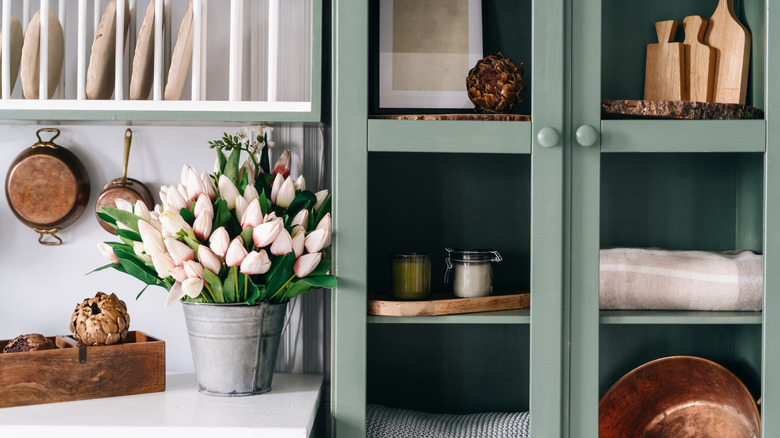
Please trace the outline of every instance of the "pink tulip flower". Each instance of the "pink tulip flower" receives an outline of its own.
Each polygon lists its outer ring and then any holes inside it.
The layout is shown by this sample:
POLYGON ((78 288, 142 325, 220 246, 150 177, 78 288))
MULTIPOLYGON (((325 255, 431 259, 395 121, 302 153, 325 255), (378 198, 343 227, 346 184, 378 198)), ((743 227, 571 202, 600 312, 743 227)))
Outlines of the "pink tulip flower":
POLYGON ((258 199, 254 199, 249 204, 241 219, 241 225, 242 229, 246 229, 248 227, 256 227, 263 223, 263 217, 261 208, 258 199))
POLYGON ((302 225, 297 225, 293 227, 291 234, 292 240, 292 248, 295 254, 296 258, 300 257, 303 253, 304 249, 306 235, 305 234, 305 229, 302 225))
POLYGON ((242 196, 238 195, 234 201, 235 205, 235 214, 236 218, 242 218, 249 204, 248 203, 242 196))
POLYGON ((236 197, 240 196, 238 190, 231 180, 223 174, 219 176, 218 187, 219 195, 222 199, 226 201, 229 210, 233 210, 235 207, 236 197))
POLYGON ((115 264, 121 264, 113 251, 113 248, 104 242, 100 242, 96 245, 101 253, 105 257, 110 261, 115 264))
POLYGON ((166 306, 169 306, 175 302, 180 300, 184 296, 184 292, 182 288, 182 285, 178 280, 171 288, 167 296, 166 302, 166 306))
POLYGON ((173 277, 176 281, 181 282, 182 282, 187 279, 187 276, 185 270, 183 266, 177 266, 169 270, 171 277, 173 277))
POLYGON ((183 293, 191 298, 197 298, 200 294, 203 288, 204 284, 202 279, 196 278, 189 278, 181 283, 181 288, 183 291, 183 293))
POLYGON ((202 242, 207 240, 210 236, 212 232, 213 220, 213 212, 207 210, 203 212, 200 216, 196 218, 193 224, 193 230, 197 238, 202 242))
POLYGON ((302 278, 310 275, 319 264, 321 260, 321 253, 310 253, 304 255, 297 259, 294 265, 294 270, 295 274, 298 278, 302 278))
POLYGON ((281 228, 276 238, 271 245, 270 252, 275 255, 284 255, 292 252, 292 239, 290 233, 283 227, 279 227, 281 228))
POLYGON ((196 218, 200 216, 204 211, 210 211, 213 216, 214 211, 212 202, 209 197, 206 193, 201 193, 198 197, 195 204, 193 213, 196 218))
POLYGON ((210 244, 210 249, 217 255, 224 258, 230 244, 230 240, 229 235, 227 231, 224 226, 218 228, 212 232, 209 240, 210 244))
POLYGON ((319 211, 321 209, 325 202, 328 196, 328 191, 326 190, 322 190, 315 193, 316 201, 314 208, 313 206, 314 211, 319 211))
POLYGON ((204 193, 208 195, 209 199, 213 202, 217 200, 217 190, 213 181, 209 175, 204 171, 201 175, 201 180, 204 185, 205 191, 204 193))
POLYGON ((203 275, 204 268, 202 264, 194 260, 184 261, 184 267, 187 278, 198 278, 202 280, 204 278, 203 275))
POLYGON ((139 233, 141 236, 145 249, 148 254, 163 253, 165 252, 165 248, 162 235, 155 227, 143 220, 139 220, 138 223, 139 233))
POLYGON ((258 248, 262 248, 271 244, 272 244, 279 234, 282 228, 276 220, 261 224, 253 228, 253 242, 258 248))
POLYGON ((251 252, 245 257, 240 266, 240 272, 248 275, 263 274, 269 271, 271 266, 271 262, 266 251, 261 249, 259 252, 253 251, 251 252))
POLYGON ((271 202, 276 204, 277 202, 278 195, 284 182, 284 177, 280 176, 281 175, 276 175, 272 183, 271 192, 271 202))
POLYGON ((241 262, 246 258, 247 254, 243 241, 240 236, 238 236, 232 240, 228 248, 225 258, 226 265, 229 267, 240 266, 241 262))
POLYGON ((185 261, 194 259, 194 251, 186 244, 171 237, 166 237, 164 240, 166 248, 177 266, 182 266, 185 261))
POLYGON ((296 215, 291 222, 291 225, 294 226, 300 225, 306 230, 309 220, 309 211, 306 209, 301 209, 296 215))
POLYGON ((197 252, 197 257, 199 261, 203 266, 206 270, 207 269, 218 276, 222 266, 222 262, 219 256, 218 256, 208 247, 204 245, 200 245, 197 252))
POLYGON ((176 266, 173 260, 169 255, 161 253, 153 253, 152 256, 152 262, 155 269, 157 273, 160 278, 166 278, 171 276, 170 271, 176 266))
POLYGON ((296 195, 296 193, 293 179, 288 176, 282 184, 278 192, 275 202, 275 204, 283 208, 286 208, 290 206, 296 195))
POLYGON ((325 230, 326 236, 325 242, 323 247, 328 247, 331 243, 331 235, 332 231, 331 224, 331 213, 326 213, 322 218, 315 228, 315 230, 325 230))
POLYGON ((139 217, 148 222, 151 222, 151 214, 146 204, 143 200, 140 199, 135 202, 133 210, 134 214, 139 217))
POLYGON ((311 253, 315 253, 321 251, 325 244, 326 240, 326 231, 321 229, 322 230, 316 230, 308 234, 305 239, 305 245, 307 252, 311 253))

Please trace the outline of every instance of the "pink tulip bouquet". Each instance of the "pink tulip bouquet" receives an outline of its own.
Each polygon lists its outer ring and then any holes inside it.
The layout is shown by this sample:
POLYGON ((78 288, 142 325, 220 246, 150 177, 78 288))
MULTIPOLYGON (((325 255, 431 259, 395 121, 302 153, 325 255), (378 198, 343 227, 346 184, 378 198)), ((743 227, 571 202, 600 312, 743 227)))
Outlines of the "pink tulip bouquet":
POLYGON ((336 277, 329 275, 330 261, 322 255, 331 242, 331 198, 326 189, 316 193, 306 190, 303 176, 293 179, 289 174, 290 151, 284 152, 269 173, 268 145, 263 134, 252 139, 225 134, 221 140, 208 142, 217 153, 216 172, 199 174, 187 164, 182 169, 180 185, 162 186, 160 192, 161 203, 151 212, 141 200, 134 204, 119 200, 116 208, 102 208, 98 216, 113 226, 122 242, 100 242, 97 247, 112 262, 95 270, 111 268, 133 276, 146 284, 139 297, 150 284, 168 290, 168 305, 178 300, 215 303, 254 303, 266 300, 273 304, 282 303, 311 289, 336 287, 336 277), (239 166, 242 151, 250 157, 239 166))

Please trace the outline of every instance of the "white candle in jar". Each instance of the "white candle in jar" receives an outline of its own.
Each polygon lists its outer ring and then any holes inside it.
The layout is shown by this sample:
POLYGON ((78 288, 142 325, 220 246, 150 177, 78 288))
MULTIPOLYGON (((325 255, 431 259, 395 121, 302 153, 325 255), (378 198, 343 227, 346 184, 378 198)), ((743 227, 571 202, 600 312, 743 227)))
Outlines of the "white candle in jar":
POLYGON ((492 262, 454 262, 454 274, 453 291, 455 296, 465 298, 486 296, 490 294, 492 287, 492 262))

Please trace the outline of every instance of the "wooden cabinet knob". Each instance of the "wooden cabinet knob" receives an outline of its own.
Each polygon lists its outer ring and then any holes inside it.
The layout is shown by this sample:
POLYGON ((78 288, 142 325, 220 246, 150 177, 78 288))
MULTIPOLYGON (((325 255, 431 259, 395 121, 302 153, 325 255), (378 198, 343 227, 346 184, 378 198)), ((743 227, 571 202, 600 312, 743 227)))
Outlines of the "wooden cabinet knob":
POLYGON ((599 134, 597 130, 593 127, 589 125, 581 125, 576 131, 576 139, 579 145, 583 147, 589 147, 594 145, 599 139, 599 134))
POLYGON ((538 132, 537 137, 538 143, 542 146, 546 148, 554 147, 559 145, 560 141, 560 136, 559 132, 555 129, 551 127, 544 127, 538 132))

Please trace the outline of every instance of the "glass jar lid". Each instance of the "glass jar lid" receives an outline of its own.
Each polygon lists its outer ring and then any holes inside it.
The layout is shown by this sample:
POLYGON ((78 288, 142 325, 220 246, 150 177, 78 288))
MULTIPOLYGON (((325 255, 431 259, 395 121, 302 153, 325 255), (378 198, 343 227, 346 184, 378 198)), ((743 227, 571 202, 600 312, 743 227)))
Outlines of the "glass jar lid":
POLYGON ((493 250, 479 249, 474 250, 456 249, 446 248, 447 254, 448 252, 447 260, 458 262, 499 262, 503 259, 498 252, 493 250))

